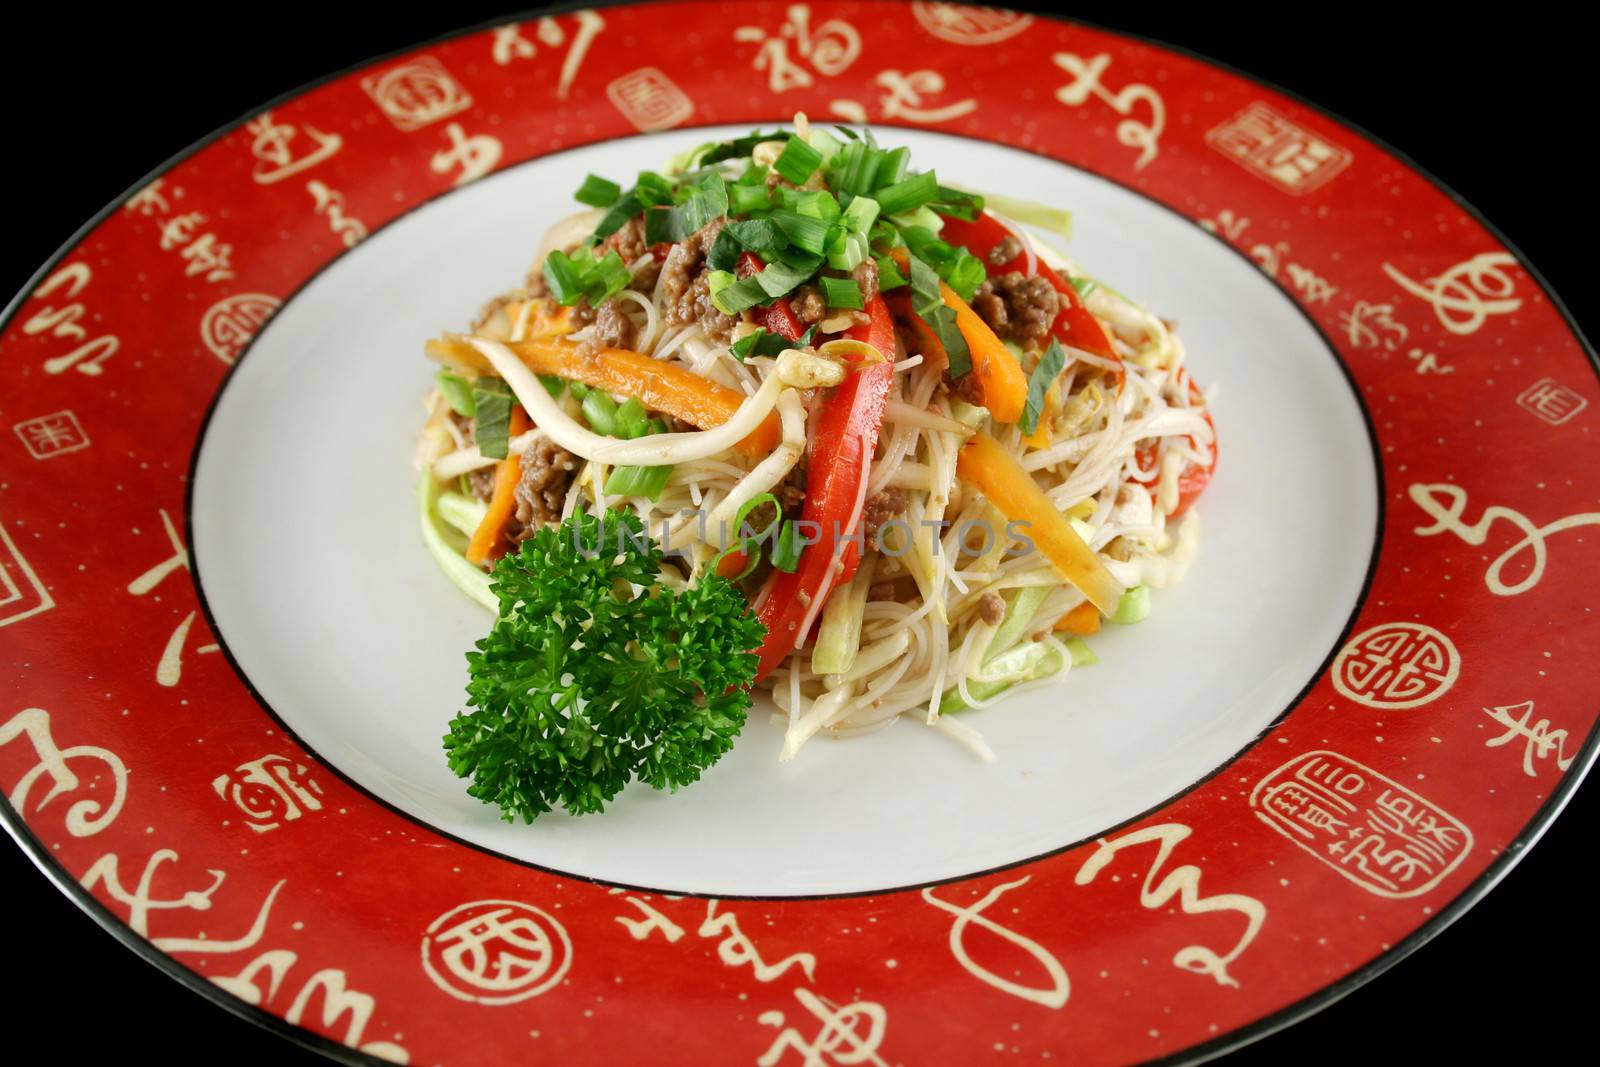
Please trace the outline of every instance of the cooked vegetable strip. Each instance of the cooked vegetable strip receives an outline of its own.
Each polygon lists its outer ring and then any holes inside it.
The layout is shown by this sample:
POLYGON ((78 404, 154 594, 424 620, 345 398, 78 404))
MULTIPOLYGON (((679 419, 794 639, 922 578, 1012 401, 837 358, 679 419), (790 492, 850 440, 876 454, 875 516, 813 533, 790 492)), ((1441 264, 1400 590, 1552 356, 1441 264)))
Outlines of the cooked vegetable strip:
MULTIPOLYGON (((580 353, 578 345, 566 340, 520 342, 506 346, 533 374, 551 374, 609 392, 638 398, 647 408, 665 413, 706 430, 722 426, 739 411, 746 398, 739 392, 695 374, 680 364, 659 361, 625 349, 604 349, 588 357, 580 353)), ((441 362, 483 373, 496 373, 489 360, 464 339, 449 336, 427 344, 428 354, 441 362)), ((778 442, 781 432, 777 416, 768 417, 747 437, 733 446, 749 455, 767 455, 778 442)))
POLYGON ((1028 383, 1019 363, 994 332, 947 283, 941 283, 941 289, 946 305, 955 311, 957 327, 966 341, 972 358, 973 371, 981 385, 983 404, 997 422, 1015 423, 1023 416, 1028 390, 1028 383))
POLYGON ((1093 604, 1086 601, 1069 611, 1055 624, 1054 629, 1058 632, 1066 632, 1081 636, 1092 635, 1100 630, 1102 621, 1101 613, 1093 604))
MULTIPOLYGON (((499 461, 495 470, 494 489, 485 515, 467 548, 466 557, 471 563, 482 564, 498 556, 503 549, 502 533, 516 506, 514 492, 521 475, 521 456, 513 454, 499 461)), ((513 436, 528 430, 528 417, 523 407, 513 407, 510 417, 510 431, 513 436)))
POLYGON ((1068 519, 1056 510, 1037 483, 999 443, 987 433, 979 433, 964 445, 958 460, 958 474, 983 492, 988 500, 1012 521, 1026 524, 1025 533, 1068 581, 1078 588, 1102 613, 1109 616, 1116 613, 1123 588, 1073 528, 1068 519))

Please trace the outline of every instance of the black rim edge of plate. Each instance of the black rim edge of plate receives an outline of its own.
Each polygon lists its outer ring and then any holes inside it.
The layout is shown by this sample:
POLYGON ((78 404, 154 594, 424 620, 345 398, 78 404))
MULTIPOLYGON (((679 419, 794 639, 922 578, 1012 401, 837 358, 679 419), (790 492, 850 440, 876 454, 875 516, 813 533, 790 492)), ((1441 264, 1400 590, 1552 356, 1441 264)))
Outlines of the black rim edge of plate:
MULTIPOLYGON (((1217 1037, 1147 1062, 1153 1064, 1195 1064, 1210 1060, 1287 1027, 1321 1010, 1389 969, 1444 930, 1488 893, 1542 837, 1600 757, 1600 725, 1598 721, 1585 739, 1575 767, 1564 774, 1548 798, 1497 858, 1437 913, 1388 950, 1327 986, 1217 1037)), ((379 1065, 390 1062, 286 1021, 282 1017, 230 995, 136 933, 76 881, 46 849, 5 796, 0 796, 0 822, 45 876, 118 942, 183 986, 230 1012, 303 1047, 348 1064, 379 1065)), ((385 60, 533 16, 612 6, 652 7, 671 0, 600 0, 588 3, 565 0, 502 15, 370 56, 280 93, 195 141, 157 165, 84 223, 41 265, 0 312, 0 329, 10 320, 49 272, 132 195, 156 178, 235 131, 260 113, 385 60)), ((1393 157, 1446 196, 1510 252, 1551 303, 1600 376, 1600 357, 1562 298, 1513 242, 1487 217, 1409 155, 1366 129, 1267 79, 1183 46, 1082 18, 1068 18, 1049 12, 1030 12, 1066 26, 1079 25, 1160 49, 1214 68, 1286 98, 1365 139, 1393 157)), ((1358 404, 1371 433, 1371 419, 1357 392, 1358 404)), ((1384 502, 1380 495, 1379 534, 1384 502)), ((1085 171, 1120 185, 1116 179, 1085 171)), ((899 0, 871 0, 875 3, 895 3, 899 0)))

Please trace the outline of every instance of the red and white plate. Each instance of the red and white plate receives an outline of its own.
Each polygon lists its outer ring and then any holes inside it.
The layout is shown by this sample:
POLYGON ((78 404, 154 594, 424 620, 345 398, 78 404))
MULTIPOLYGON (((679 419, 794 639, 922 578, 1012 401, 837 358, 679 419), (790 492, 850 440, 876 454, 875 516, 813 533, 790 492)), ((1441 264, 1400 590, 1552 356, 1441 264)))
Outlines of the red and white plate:
POLYGON ((434 1063, 893 1064, 1071 1052, 1082 1063, 1202 1056, 1292 1021, 1382 970, 1483 894, 1555 815, 1595 756, 1600 631, 1582 581, 1600 562, 1596 362, 1552 293, 1483 220, 1394 152, 1306 103, 1201 59, 1076 24, 960 4, 749 3, 674 2, 563 12, 450 37, 322 82, 185 152, 87 225, 0 317, 0 650, 13 701, 0 710, 0 816, 25 850, 112 932, 193 988, 343 1059, 434 1063), (775 762, 780 733, 755 714, 732 756, 681 796, 631 791, 604 817, 510 826, 463 793, 438 745, 485 617, 447 584, 418 543, 408 457, 427 374, 419 344, 522 275, 538 237, 588 171, 624 177, 716 134, 784 120, 796 112, 879 127, 944 177, 1072 208, 1075 257, 1180 324, 1224 441, 1197 565, 1143 626, 1103 637, 1095 670, 973 715, 999 759, 982 766, 929 731, 901 729, 775 762))

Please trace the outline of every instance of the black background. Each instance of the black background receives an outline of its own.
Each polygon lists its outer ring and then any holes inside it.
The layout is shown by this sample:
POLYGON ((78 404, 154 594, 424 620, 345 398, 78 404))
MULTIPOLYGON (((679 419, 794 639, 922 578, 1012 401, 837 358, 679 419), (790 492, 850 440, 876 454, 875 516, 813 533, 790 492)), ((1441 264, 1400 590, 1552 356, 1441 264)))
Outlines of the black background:
MULTIPOLYGON (((1400 148, 1480 210, 1543 272, 1583 325, 1593 329, 1594 171, 1580 156, 1593 147, 1593 46, 1577 28, 1507 10, 1491 18, 1444 12, 1309 6, 1233 15, 1214 4, 1166 13, 1145 5, 1087 5, 1080 13, 1094 21, 1198 51, 1301 94, 1400 148)), ((517 9, 454 3, 419 12, 336 10, 332 4, 216 8, 203 19, 155 14, 143 5, 93 12, 62 4, 30 26, 7 20, 3 178, 7 211, 0 296, 16 292, 78 225, 174 152, 284 91, 349 64, 517 9)), ((1309 1020, 1231 1055, 1238 1064, 1317 1063, 1336 1055, 1379 1064, 1419 1058, 1476 1063, 1502 1054, 1536 1062, 1558 1055, 1563 1035, 1581 1036, 1594 1009, 1593 960, 1600 949, 1588 871, 1600 790, 1579 790, 1564 817, 1497 889, 1445 933, 1384 976, 1309 1020)), ((167 1062, 324 1062, 188 993, 119 946, 47 883, 18 850, 0 845, 0 878, 9 924, 6 968, 14 985, 7 1011, 9 1055, 21 1033, 59 1034, 71 1062, 111 1062, 153 1055, 167 1062)))

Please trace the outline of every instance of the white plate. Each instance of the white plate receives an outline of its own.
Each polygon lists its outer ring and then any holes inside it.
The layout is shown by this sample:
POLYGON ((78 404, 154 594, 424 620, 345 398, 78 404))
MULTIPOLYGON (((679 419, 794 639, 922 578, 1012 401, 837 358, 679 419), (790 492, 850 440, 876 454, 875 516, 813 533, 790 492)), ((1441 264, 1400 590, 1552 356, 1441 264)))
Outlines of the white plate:
POLYGON ((962 719, 982 732, 998 758, 988 765, 913 720, 853 742, 814 741, 789 765, 776 762, 782 734, 759 701, 735 750, 693 787, 672 796, 634 785, 602 816, 545 815, 533 826, 504 824, 448 771, 439 740, 462 701, 466 651, 491 622, 438 572, 419 540, 410 457, 431 373, 420 344, 443 329, 461 329, 484 301, 522 278, 545 226, 575 209, 569 197, 589 171, 624 179, 699 141, 746 132, 731 126, 610 142, 520 165, 427 205, 364 242, 312 281, 273 318, 228 382, 202 443, 192 504, 196 571, 224 640, 259 694, 302 740, 358 783, 412 816, 477 844, 552 869, 629 885, 728 895, 800 895, 868 891, 951 878, 1026 859, 1095 835, 1197 782, 1254 739, 1297 695, 1329 654, 1360 593, 1376 538, 1378 485, 1365 422, 1333 353, 1302 313, 1247 260, 1186 220, 1121 187, 1026 153, 915 130, 893 134, 944 178, 1071 207, 1077 228, 1068 252, 1090 271, 1179 323, 1196 379, 1214 387, 1220 473, 1197 508, 1204 523, 1196 564, 1184 584, 1155 594, 1152 618, 1135 628, 1112 627, 1091 641, 1101 664, 962 719))

